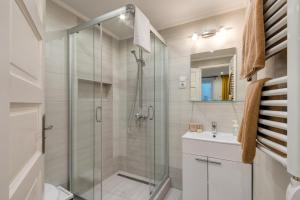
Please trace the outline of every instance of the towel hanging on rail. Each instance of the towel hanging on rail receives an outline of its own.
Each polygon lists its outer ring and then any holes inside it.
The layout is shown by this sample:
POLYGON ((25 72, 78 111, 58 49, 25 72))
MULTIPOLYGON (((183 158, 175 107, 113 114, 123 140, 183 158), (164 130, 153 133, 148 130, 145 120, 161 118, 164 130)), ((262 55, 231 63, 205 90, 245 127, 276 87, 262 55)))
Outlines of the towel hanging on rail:
POLYGON ((264 68, 265 64, 265 38, 264 19, 264 15, 263 0, 252 0, 248 8, 245 29, 244 27, 243 46, 243 59, 241 73, 240 72, 241 79, 251 80, 252 76, 260 69, 264 68))
POLYGON ((151 51, 151 38, 150 34, 151 29, 151 25, 149 20, 137 6, 135 6, 135 11, 134 30, 134 44, 142 48, 146 51, 150 53, 151 51))
POLYGON ((251 83, 249 85, 247 89, 246 99, 244 107, 244 110, 243 117, 239 133, 238 140, 241 144, 243 150, 242 157, 242 161, 245 163, 253 163, 254 158, 256 153, 256 140, 258 124, 259 112, 261 97, 262 89, 264 85, 264 83, 270 78, 266 78, 264 79, 258 80, 251 83))

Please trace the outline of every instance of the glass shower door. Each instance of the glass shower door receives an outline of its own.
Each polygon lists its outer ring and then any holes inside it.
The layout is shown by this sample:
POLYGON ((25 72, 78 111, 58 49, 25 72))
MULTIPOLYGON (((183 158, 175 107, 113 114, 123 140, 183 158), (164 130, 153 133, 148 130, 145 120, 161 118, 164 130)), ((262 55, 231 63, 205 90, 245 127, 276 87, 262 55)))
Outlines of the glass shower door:
POLYGON ((101 135, 101 99, 98 91, 100 90, 101 86, 100 78, 101 76, 101 65, 98 64, 101 59, 100 49, 95 46, 97 41, 99 44, 101 31, 100 27, 93 27, 82 30, 69 36, 70 38, 70 77, 71 123, 70 127, 71 131, 71 139, 70 150, 71 154, 70 177, 70 184, 72 192, 79 197, 88 200, 95 200, 95 186, 99 179, 95 166, 100 162, 101 158, 96 159, 95 152, 97 151, 101 151, 99 139, 99 135, 101 135))
POLYGON ((153 48, 155 60, 155 103, 154 101, 155 107, 155 122, 154 145, 154 167, 155 171, 154 176, 154 182, 157 190, 166 179, 168 176, 168 132, 167 128, 168 120, 168 116, 167 118, 168 112, 167 106, 168 100, 167 82, 168 80, 167 76, 166 59, 166 47, 159 39, 155 37, 154 48, 153 48))
POLYGON ((99 24, 69 35, 70 39, 70 73, 71 121, 70 125, 71 137, 70 151, 71 155, 70 170, 70 177, 71 191, 80 198, 85 200, 118 199, 127 199, 150 200, 160 187, 168 175, 167 115, 167 100, 165 50, 165 46, 155 35, 151 33, 151 53, 146 52, 133 44, 133 35, 131 15, 127 15, 127 21, 122 21, 119 16, 105 20, 99 24))

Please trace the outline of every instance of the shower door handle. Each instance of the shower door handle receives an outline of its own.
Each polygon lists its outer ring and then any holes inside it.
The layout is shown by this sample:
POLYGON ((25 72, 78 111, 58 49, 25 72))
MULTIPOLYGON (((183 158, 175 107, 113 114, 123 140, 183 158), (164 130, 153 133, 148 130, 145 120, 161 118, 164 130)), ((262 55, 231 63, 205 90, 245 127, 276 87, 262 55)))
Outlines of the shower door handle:
POLYGON ((149 120, 153 120, 154 116, 154 111, 153 106, 148 106, 148 115, 149 119, 148 117, 149 120))
POLYGON ((96 122, 102 122, 102 106, 97 106, 96 111, 96 122))

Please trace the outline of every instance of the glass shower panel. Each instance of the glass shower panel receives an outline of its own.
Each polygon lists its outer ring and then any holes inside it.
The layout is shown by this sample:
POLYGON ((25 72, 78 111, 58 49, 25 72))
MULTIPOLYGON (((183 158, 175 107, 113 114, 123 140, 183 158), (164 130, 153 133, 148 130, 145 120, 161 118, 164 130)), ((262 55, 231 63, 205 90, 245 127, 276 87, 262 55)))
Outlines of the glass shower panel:
POLYGON ((151 32, 151 53, 144 53, 147 55, 146 60, 146 64, 143 70, 143 79, 144 81, 143 86, 144 112, 146 116, 145 123, 145 130, 146 136, 145 140, 146 148, 144 158, 146 161, 146 176, 149 180, 149 184, 150 196, 154 192, 155 186, 154 178, 155 176, 155 170, 154 166, 155 156, 155 103, 155 51, 153 51, 155 44, 155 36, 151 32))
POLYGON ((95 47, 96 34, 100 31, 94 27, 89 28, 70 35, 71 39, 70 41, 71 45, 70 60, 71 68, 70 72, 71 88, 71 123, 72 134, 71 141, 72 152, 71 167, 71 190, 76 195, 87 200, 94 200, 95 171, 95 129, 97 126, 95 118, 95 111, 97 107, 96 95, 95 91, 99 88, 98 80, 96 78, 96 60, 97 56, 95 56, 97 50, 95 47))
POLYGON ((81 199, 89 200, 114 199, 128 199, 149 200, 158 190, 168 175, 167 115, 166 60, 166 46, 151 32, 151 53, 146 52, 133 44, 133 19, 131 13, 126 13, 121 16, 113 17, 93 26, 69 35, 70 39, 70 93, 71 97, 70 150, 71 154, 70 167, 70 180, 72 192, 81 199))
POLYGON ((159 187, 168 176, 168 152, 167 117, 168 110, 167 109, 167 85, 166 80, 167 82, 166 71, 166 47, 159 39, 155 37, 154 53, 155 55, 155 137, 154 147, 155 155, 154 165, 155 171, 154 178, 156 187, 159 187))
POLYGON ((102 198, 113 199, 130 199, 134 198, 144 200, 148 200, 150 197, 149 185, 150 179, 153 180, 151 170, 153 170, 153 152, 154 130, 154 120, 147 117, 150 111, 153 119, 154 95, 154 63, 152 54, 144 52, 133 44, 133 33, 131 16, 127 15, 125 20, 121 20, 118 16, 105 21, 101 24, 103 28, 102 39, 102 114, 103 112, 102 134, 102 198))
POLYGON ((102 60, 103 55, 102 51, 103 47, 102 37, 103 37, 102 25, 100 24, 94 26, 94 76, 94 96, 95 108, 94 106, 95 112, 94 119, 95 123, 94 130, 94 189, 94 200, 102 200, 102 159, 103 145, 102 141, 103 119, 105 106, 103 106, 103 92, 104 94, 103 85, 103 79, 102 75, 103 73, 102 66, 103 58, 102 60))

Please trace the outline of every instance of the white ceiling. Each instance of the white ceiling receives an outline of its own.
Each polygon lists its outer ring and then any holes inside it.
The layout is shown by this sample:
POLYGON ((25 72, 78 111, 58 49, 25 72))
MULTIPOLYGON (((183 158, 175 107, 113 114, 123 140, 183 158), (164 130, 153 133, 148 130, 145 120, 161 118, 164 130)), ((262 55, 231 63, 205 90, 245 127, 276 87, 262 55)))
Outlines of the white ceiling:
POLYGON ((247 0, 60 0, 62 1, 70 6, 87 17, 92 18, 101 15, 110 11, 116 9, 129 3, 134 3, 147 15, 151 22, 154 27, 159 30, 181 24, 193 21, 215 15, 223 13, 244 7, 245 7, 247 0))

